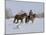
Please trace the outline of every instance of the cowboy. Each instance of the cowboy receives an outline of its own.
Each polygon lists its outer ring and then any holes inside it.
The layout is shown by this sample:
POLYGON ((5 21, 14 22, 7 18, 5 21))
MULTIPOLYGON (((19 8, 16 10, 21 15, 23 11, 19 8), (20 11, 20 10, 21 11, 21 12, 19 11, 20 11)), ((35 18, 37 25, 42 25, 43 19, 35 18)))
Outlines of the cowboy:
POLYGON ((30 10, 29 15, 30 17, 33 13, 32 10, 30 10))

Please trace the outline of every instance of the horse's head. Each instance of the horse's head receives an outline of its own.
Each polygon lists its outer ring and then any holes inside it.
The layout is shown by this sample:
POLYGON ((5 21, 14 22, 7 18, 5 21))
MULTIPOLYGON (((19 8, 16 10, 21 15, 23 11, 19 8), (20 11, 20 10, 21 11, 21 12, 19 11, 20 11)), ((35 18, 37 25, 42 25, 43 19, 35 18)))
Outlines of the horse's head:
POLYGON ((34 19, 36 16, 36 14, 33 14, 34 19))
POLYGON ((26 17, 28 15, 25 13, 21 16, 26 17))

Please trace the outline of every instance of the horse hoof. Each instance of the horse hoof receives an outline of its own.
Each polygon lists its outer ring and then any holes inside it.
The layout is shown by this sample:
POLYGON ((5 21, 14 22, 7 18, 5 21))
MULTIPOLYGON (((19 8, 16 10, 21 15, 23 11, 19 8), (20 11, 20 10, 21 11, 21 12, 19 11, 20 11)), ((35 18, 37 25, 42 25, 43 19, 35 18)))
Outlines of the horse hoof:
POLYGON ((27 23, 26 21, 25 23, 27 23))
POLYGON ((17 24, 19 22, 14 23, 17 24))
POLYGON ((22 21, 21 23, 23 23, 22 21))

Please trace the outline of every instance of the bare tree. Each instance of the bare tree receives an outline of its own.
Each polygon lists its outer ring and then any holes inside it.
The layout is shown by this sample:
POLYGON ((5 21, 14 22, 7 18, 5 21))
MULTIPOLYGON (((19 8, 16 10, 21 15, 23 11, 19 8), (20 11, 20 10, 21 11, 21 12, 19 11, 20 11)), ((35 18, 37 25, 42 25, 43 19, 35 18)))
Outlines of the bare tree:
POLYGON ((5 18, 9 18, 13 15, 12 14, 10 7, 8 10, 6 7, 5 12, 5 18))
POLYGON ((35 16, 39 18, 44 18, 44 12, 42 12, 38 14, 35 16))

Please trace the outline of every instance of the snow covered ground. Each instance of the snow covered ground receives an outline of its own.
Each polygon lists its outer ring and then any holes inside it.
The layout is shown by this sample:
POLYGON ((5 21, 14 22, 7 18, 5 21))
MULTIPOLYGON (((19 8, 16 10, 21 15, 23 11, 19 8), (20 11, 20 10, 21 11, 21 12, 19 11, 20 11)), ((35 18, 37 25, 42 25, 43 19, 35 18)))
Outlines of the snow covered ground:
POLYGON ((13 23, 13 20, 15 19, 11 18, 10 19, 6 19, 6 34, 17 33, 22 33, 35 32, 43 32, 43 29, 44 25, 43 27, 44 23, 44 19, 42 18, 35 18, 35 20, 33 24, 30 20, 29 22, 25 24, 24 20, 23 19, 23 23, 20 24, 20 22, 17 24, 13 23), (19 28, 16 27, 19 25, 19 28))

